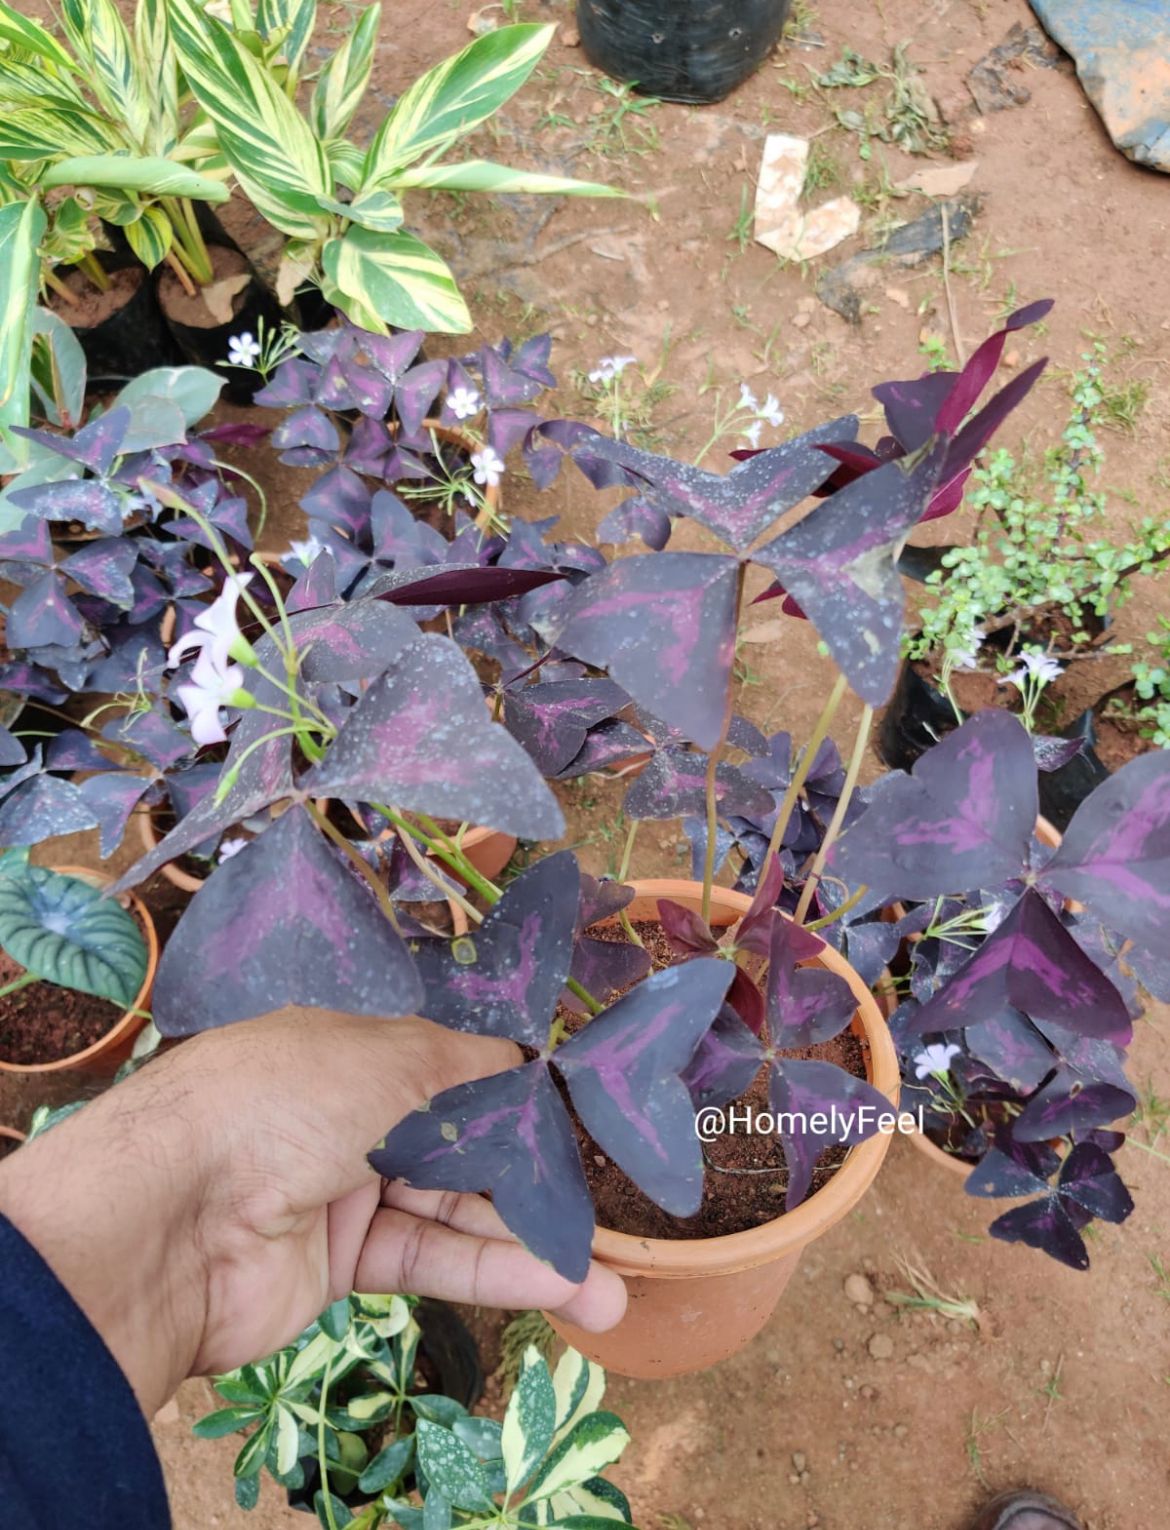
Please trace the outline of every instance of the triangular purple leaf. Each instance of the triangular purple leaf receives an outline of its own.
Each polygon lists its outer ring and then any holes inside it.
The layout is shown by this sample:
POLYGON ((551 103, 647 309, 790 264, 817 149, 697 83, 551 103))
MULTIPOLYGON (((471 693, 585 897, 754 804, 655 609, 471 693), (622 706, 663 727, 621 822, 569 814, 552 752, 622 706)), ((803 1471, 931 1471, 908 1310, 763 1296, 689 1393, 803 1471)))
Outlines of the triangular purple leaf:
POLYGON ((524 748, 544 777, 553 776, 570 764, 584 746, 588 729, 610 717, 628 703, 628 696, 611 680, 586 678, 531 685, 510 690, 506 694, 503 720, 509 732, 524 748))
POLYGON ((889 1100, 869 1083, 828 1062, 778 1057, 773 1063, 769 1081, 769 1107, 784 1123, 780 1133, 789 1174, 785 1205, 789 1211, 803 1201, 811 1185, 814 1166, 824 1150, 833 1145, 854 1145, 875 1134, 880 1117, 892 1110, 889 1100))
POLYGON ((67 595, 64 581, 55 572, 48 572, 27 587, 8 608, 6 641, 13 650, 35 649, 50 645, 69 647, 79 640, 84 630, 84 622, 67 595))
POLYGON ((764 1055, 763 1045, 729 1005, 725 1004, 681 1076, 689 1091, 695 1111, 711 1106, 720 1107, 743 1094, 752 1083, 761 1066, 764 1055))
POLYGON ((1134 1208, 1129 1192, 1114 1169, 1108 1154, 1095 1144, 1084 1142, 1075 1145, 1061 1167, 1058 1185, 1061 1196, 1073 1201, 1093 1216, 1112 1223, 1120 1223, 1127 1219, 1134 1208))
POLYGON ((19 508, 25 509, 46 520, 79 521, 87 528, 106 534, 118 535, 123 527, 122 502, 118 495, 104 483, 90 480, 66 480, 23 489, 9 489, 7 496, 9 502, 19 508))
POLYGON ((59 564, 59 572, 66 575, 85 590, 123 608, 132 608, 135 598, 134 589, 129 576, 137 561, 137 549, 133 543, 124 539, 102 539, 86 543, 59 564))
MULTIPOLYGON (((629 819, 670 819, 704 812, 707 760, 705 756, 685 749, 669 748, 656 752, 629 788, 622 807, 629 819)), ((716 771, 716 799, 719 811, 724 818, 735 815, 765 815, 776 809, 771 795, 747 777, 739 767, 720 761, 716 771)))
POLYGON ((100 832, 100 853, 103 859, 113 855, 122 841, 129 816, 143 795, 150 789, 152 782, 148 777, 109 771, 87 778, 79 787, 82 796, 96 818, 100 832))
POLYGON ((796 965, 804 946, 800 937, 804 932, 789 919, 777 918, 773 925, 769 958, 766 995, 769 1035, 774 1046, 789 1050, 800 1050, 828 1040, 837 1035, 848 1025, 857 1008, 856 998, 848 983, 839 975, 818 967, 804 967, 796 965))
POLYGON ((33 845, 55 836, 97 827, 97 818, 76 785, 49 775, 40 775, 24 782, 9 794, 0 805, 0 847, 33 845))

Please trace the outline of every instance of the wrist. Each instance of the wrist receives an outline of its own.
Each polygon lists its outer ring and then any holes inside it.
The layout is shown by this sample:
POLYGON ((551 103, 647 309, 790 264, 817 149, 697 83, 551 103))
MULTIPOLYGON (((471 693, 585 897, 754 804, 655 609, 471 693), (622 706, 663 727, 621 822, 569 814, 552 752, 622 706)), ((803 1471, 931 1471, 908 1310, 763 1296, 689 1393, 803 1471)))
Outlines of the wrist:
MULTIPOLYGON (((0 1170, 0 1210, 39 1252, 106 1343, 149 1418, 188 1373, 202 1334, 206 1304, 206 1279, 198 1238, 198 1208, 205 1196, 205 1168, 197 1137, 174 1091, 155 1091, 149 1078, 136 1074, 6 1159, 0 1170)), ((148 1072, 166 1067, 171 1059, 159 1059, 148 1072)))

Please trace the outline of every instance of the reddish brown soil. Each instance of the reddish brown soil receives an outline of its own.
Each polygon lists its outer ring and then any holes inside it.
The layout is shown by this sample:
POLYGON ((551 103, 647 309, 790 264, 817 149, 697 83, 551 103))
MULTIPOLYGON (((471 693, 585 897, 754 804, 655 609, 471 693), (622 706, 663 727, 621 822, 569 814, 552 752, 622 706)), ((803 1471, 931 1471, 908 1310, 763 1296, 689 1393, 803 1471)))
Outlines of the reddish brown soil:
MULTIPOLYGON (((199 287, 192 296, 185 290, 170 267, 163 269, 159 281, 159 302, 166 315, 174 321, 194 328, 209 329, 218 328, 224 321, 210 311, 199 287)), ((209 250, 215 280, 219 281, 249 271, 248 259, 238 251, 224 246, 212 245, 209 250)), ((232 299, 233 311, 238 311, 244 300, 243 293, 238 293, 232 299)))
POLYGON ((138 291, 146 277, 144 269, 135 264, 110 273, 108 290, 100 291, 81 270, 73 270, 63 277, 64 285, 77 301, 70 303, 55 294, 49 294, 49 306, 73 328, 89 328, 96 327, 126 306, 138 291))
MULTIPOLYGON (((117 1023, 123 1013, 120 1007, 108 1001, 46 982, 37 982, 0 998, 0 1061, 23 1065, 52 1062, 77 1054, 95 1043, 117 1023)), ((0 987, 20 977, 25 970, 0 950, 0 987)))

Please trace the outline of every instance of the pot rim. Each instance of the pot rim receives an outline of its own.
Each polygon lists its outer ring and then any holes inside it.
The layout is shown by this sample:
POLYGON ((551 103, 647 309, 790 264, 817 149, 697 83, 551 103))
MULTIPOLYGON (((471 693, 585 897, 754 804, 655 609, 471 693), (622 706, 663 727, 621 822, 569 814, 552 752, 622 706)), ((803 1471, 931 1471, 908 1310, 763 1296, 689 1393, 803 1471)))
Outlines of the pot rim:
MULTIPOLYGON (((134 1012, 145 1010, 152 989, 159 958, 159 943, 156 927, 148 909, 135 892, 131 891, 125 894, 142 927, 147 947, 147 966, 141 986, 131 1007, 124 1012, 118 1022, 87 1048, 51 1062, 36 1064, 18 1064, 0 1060, 0 1073, 40 1074, 71 1069, 82 1069, 113 1047, 128 1040, 146 1025, 147 1016, 134 1012)), ((98 887, 110 887, 114 879, 106 873, 85 867, 65 865, 47 868, 62 874, 76 877, 98 887)))
MULTIPOLYGON (((797 1207, 758 1227, 712 1238, 656 1240, 597 1227, 593 1243, 594 1258, 623 1275, 675 1279, 690 1279, 734 1273, 793 1255, 841 1221, 867 1191, 888 1152, 892 1134, 879 1133, 853 1148, 832 1178, 797 1207)), ((889 1099, 894 1110, 898 1107, 900 1080, 896 1051, 878 1004, 862 978, 828 944, 815 960, 850 983, 858 1002, 851 1029, 868 1043, 867 1074, 870 1082, 889 1099)), ((658 899, 669 898, 697 912, 701 906, 701 883, 679 879, 631 880, 636 896, 627 911, 634 918, 639 905, 652 916, 658 899)), ((712 891, 711 923, 727 925, 749 910, 751 899, 745 894, 716 886, 712 891)))
POLYGON ((0 1138, 15 1141, 23 1144, 27 1139, 27 1134, 19 1129, 0 1124, 0 1138))

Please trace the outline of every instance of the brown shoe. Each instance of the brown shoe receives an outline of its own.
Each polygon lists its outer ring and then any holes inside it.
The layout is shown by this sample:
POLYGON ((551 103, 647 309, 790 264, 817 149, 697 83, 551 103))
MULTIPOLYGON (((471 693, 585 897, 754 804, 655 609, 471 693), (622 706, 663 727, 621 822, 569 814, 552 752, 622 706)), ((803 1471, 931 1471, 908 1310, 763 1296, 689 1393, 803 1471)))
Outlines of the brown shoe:
POLYGON ((983 1508, 970 1526, 970 1530, 1082 1530, 1081 1523, 1070 1510, 1042 1494, 1024 1491, 1001 1494, 983 1508))

